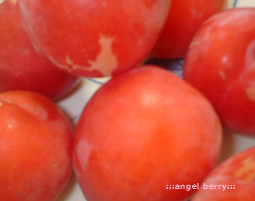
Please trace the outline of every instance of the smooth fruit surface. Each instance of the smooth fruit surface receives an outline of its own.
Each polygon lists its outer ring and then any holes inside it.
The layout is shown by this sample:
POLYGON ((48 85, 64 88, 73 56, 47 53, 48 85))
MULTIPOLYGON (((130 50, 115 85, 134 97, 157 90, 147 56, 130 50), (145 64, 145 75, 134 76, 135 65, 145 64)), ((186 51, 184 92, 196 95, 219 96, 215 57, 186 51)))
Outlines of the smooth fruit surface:
POLYGON ((207 200, 214 201, 253 201, 255 196, 255 146, 245 150, 232 156, 223 163, 212 172, 210 174, 206 179, 196 195, 194 197, 191 201, 203 201, 207 200))
POLYGON ((33 92, 17 91, 8 91, 0 94, 0 173, 0 200, 5 201, 55 201, 61 193, 66 185, 69 179, 73 169, 72 162, 72 137, 73 132, 68 120, 55 104, 47 98, 39 94, 33 92))
POLYGON ((79 120, 75 135, 74 152, 74 159, 75 171, 78 181, 87 200, 92 201, 103 201, 120 200, 125 201, 142 200, 167 201, 171 200, 180 201, 186 199, 196 191, 195 189, 189 190, 183 189, 173 190, 165 188, 169 185, 183 184, 190 185, 200 183, 213 168, 220 152, 221 142, 221 126, 218 118, 211 105, 198 91, 181 79, 166 70, 153 66, 144 66, 126 72, 114 77, 100 88, 90 100, 86 106, 79 120))
POLYGON ((184 78, 204 94, 212 103, 224 124, 231 129, 236 132, 244 134, 255 134, 255 63, 254 59, 255 47, 255 8, 237 8, 228 10, 216 15, 208 20, 202 25, 194 38, 184 63, 184 78))
POLYGON ((12 90, 28 90, 40 93, 51 99, 58 99, 68 93, 77 82, 78 78, 65 73, 59 69, 36 51, 29 40, 25 31, 21 16, 19 5, 19 0, 4 0, 0 5, 0 56, 0 92, 12 90))
POLYGON ((168 16, 160 35, 156 43, 151 52, 154 57, 172 59, 180 58, 185 57, 188 50, 190 44, 196 32, 203 22, 215 14, 227 8, 227 0, 212 0, 208 1, 202 0, 186 0, 185 2, 178 0, 171 0, 171 4, 168 16))

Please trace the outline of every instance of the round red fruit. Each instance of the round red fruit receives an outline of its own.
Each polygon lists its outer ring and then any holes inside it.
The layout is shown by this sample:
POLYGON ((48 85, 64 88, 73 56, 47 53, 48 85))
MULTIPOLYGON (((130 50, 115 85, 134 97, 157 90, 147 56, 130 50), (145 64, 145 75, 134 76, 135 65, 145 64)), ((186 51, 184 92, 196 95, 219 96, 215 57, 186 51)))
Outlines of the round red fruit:
POLYGON ((184 78, 204 94, 212 103, 224 124, 233 131, 243 134, 255 134, 255 63, 254 59, 255 47, 255 8, 235 8, 217 14, 208 20, 202 25, 194 38, 184 63, 184 78))
POLYGON ((74 86, 77 82, 78 78, 65 73, 59 69, 46 58, 39 54, 32 45, 28 38, 24 28, 19 7, 19 0, 4 0, 0 5, 0 56, 0 92, 3 92, 11 90, 28 90, 38 92, 51 99, 57 99, 67 94, 74 86))
POLYGON ((110 201, 114 200, 129 201, 139 200, 154 201, 182 201, 192 195, 196 190, 198 183, 202 182, 209 172, 213 169, 219 155, 221 144, 221 124, 210 103, 192 86, 168 71, 154 66, 144 66, 126 72, 114 77, 100 88, 88 102, 81 116, 75 133, 74 152, 74 165, 77 178, 86 199, 90 201, 110 201), (184 185, 188 187, 194 185, 192 189, 177 189, 169 188, 176 185, 184 185))
POLYGON ((173 59, 185 57, 188 50, 190 44, 197 30, 205 20, 217 13, 221 11, 227 7, 227 0, 212 0, 208 1, 204 0, 186 0, 185 2, 178 0, 171 0, 171 4, 169 13, 166 21, 162 31, 154 47, 151 52, 154 57, 170 59, 173 59))
POLYGON ((73 132, 69 122, 65 115, 59 109, 54 103, 47 98, 37 93, 25 91, 9 91, 0 94, 0 174, 0 201, 55 201, 61 193, 66 185, 69 179, 73 169, 72 162, 72 138, 73 132))
POLYGON ((133 67, 143 60, 147 55, 156 41, 166 19, 169 8, 170 0, 81 0, 43 0, 21 0, 21 8, 26 29, 28 34, 34 45, 56 65, 67 72, 75 75, 89 77, 98 77, 114 75, 133 67))

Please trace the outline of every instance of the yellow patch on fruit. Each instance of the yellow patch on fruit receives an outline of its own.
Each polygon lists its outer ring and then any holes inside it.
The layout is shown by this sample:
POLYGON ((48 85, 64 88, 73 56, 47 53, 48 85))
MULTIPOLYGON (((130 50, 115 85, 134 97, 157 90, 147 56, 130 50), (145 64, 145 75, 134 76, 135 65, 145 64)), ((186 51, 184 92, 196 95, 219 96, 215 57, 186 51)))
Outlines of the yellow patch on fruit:
POLYGON ((246 93, 249 99, 253 101, 255 101, 255 87, 253 86, 251 87, 246 88, 246 93))
POLYGON ((249 158, 248 158, 242 161, 242 166, 239 170, 234 173, 235 177, 240 178, 241 178, 245 181, 249 182, 254 181, 255 177, 255 160, 251 157, 249 158))
POLYGON ((115 39, 114 37, 107 37, 103 35, 101 35, 99 41, 99 45, 100 43, 101 50, 97 56, 95 61, 89 61, 87 62, 91 65, 89 69, 90 71, 94 70, 98 70, 99 71, 105 76, 106 76, 113 72, 113 70, 117 68, 118 64, 117 56, 113 53, 112 48, 112 44, 115 39))
POLYGON ((199 41, 192 41, 189 47, 190 48, 194 46, 200 45, 201 42, 199 41))
POLYGON ((19 0, 10 0, 11 3, 16 4, 18 1, 19 0))
POLYGON ((0 108, 3 104, 2 101, 1 103, 0 101, 0 108))

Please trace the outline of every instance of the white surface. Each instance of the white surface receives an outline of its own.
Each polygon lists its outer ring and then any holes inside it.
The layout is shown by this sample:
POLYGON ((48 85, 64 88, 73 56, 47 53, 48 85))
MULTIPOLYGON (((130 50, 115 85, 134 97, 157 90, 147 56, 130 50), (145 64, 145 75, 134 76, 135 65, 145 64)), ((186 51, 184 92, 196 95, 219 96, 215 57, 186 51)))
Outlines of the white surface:
MULTIPOLYGON (((78 86, 65 98, 58 102, 58 104, 67 114, 74 127, 76 124, 83 109, 87 102, 94 93, 108 78, 94 79, 88 79, 84 78, 79 86, 78 86)), ((231 133, 225 132, 223 143, 222 154, 219 163, 223 161, 229 157, 234 154, 250 147, 255 146, 255 137, 243 136, 231 133)), ((57 201, 86 201, 86 200, 82 193, 76 180, 73 174, 72 178, 64 191, 57 201)), ((235 5, 238 7, 251 6, 255 6, 255 0, 229 0, 229 7, 235 5)), ((180 76, 182 72, 181 70, 181 66, 184 61, 180 60, 172 63, 173 66, 171 68, 173 72, 180 76)))
MULTIPOLYGON (((109 78, 91 79, 84 78, 82 81, 67 97, 62 100, 58 102, 58 104, 64 111, 68 116, 70 120, 74 127, 75 127, 79 119, 79 117, 85 105, 90 98, 94 93, 102 84, 102 83, 106 82, 109 78)), ((74 174, 73 175, 65 190, 61 195, 57 201, 86 201, 76 180, 74 174)))

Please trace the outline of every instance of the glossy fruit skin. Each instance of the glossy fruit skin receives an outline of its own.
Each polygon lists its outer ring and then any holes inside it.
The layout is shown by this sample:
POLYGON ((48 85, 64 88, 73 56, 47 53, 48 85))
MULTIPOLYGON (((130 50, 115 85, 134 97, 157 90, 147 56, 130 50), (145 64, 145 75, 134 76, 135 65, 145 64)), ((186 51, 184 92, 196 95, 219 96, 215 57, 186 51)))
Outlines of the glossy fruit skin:
POLYGON ((253 201, 255 196, 255 176, 254 172, 255 168, 255 146, 245 150, 234 155, 228 159, 218 167, 214 171, 210 173, 204 182, 208 186, 212 184, 216 189, 211 186, 211 189, 207 188, 207 189, 201 187, 192 200, 193 201, 202 201, 206 200, 215 201, 253 201), (225 185, 225 190, 223 190, 223 185, 225 185))
POLYGON ((227 8, 227 0, 213 0, 209 1, 201 0, 186 0, 184 4, 183 1, 177 0, 171 0, 171 4, 168 16, 162 31, 158 39, 151 52, 151 55, 158 58, 172 59, 183 58, 186 54, 188 50, 190 44, 196 32, 203 22, 215 14, 227 8))
POLYGON ((184 63, 184 78, 204 94, 212 103, 224 124, 233 131, 243 134, 255 134, 255 87, 254 83, 255 79, 255 64, 254 60, 255 40, 255 27, 254 23, 255 17, 255 8, 236 8, 228 10, 216 15, 203 24, 194 38, 191 46, 184 63))
POLYGON ((72 161, 72 153, 73 131, 68 120, 55 104, 47 98, 34 92, 24 91, 9 91, 0 94, 0 173, 0 200, 7 201, 55 201, 63 190, 67 183, 73 170, 72 161))
POLYGON ((114 200, 131 201, 136 200, 159 201, 181 201, 193 194, 195 190, 188 191, 184 190, 167 190, 165 185, 186 184, 195 184, 202 181, 213 168, 220 152, 221 140, 221 126, 218 118, 210 104, 198 91, 184 81, 168 71, 154 66, 144 66, 131 70, 114 77, 100 88, 89 101, 81 115, 75 134, 74 145, 74 166, 77 179, 85 196, 88 201, 107 201, 114 200))
POLYGON ((154 44, 164 24, 169 8, 170 0, 93 0, 53 0, 21 0, 21 8, 26 29, 29 36, 35 46, 54 63, 60 68, 71 74, 88 77, 98 77, 114 75, 133 67, 143 60, 147 55, 154 44))
POLYGON ((57 99, 67 94, 77 82, 78 78, 65 73, 59 69, 36 51, 29 40, 24 28, 19 7, 19 0, 15 1, 11 0, 6 0, 0 4, 0 30, 1 34, 0 39, 0 92, 12 90, 28 90, 40 93, 51 99, 57 99))

